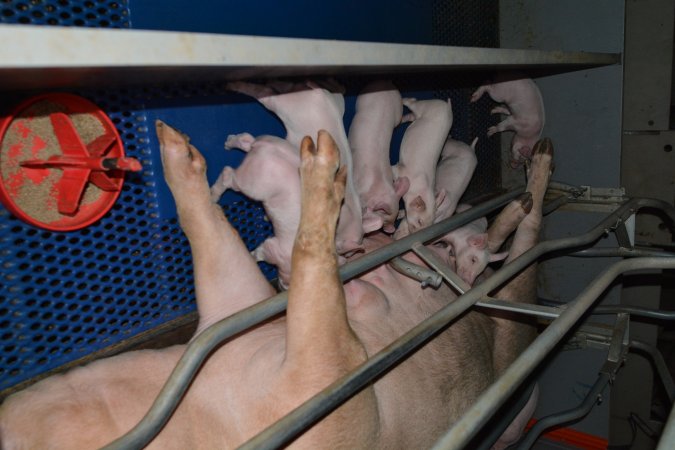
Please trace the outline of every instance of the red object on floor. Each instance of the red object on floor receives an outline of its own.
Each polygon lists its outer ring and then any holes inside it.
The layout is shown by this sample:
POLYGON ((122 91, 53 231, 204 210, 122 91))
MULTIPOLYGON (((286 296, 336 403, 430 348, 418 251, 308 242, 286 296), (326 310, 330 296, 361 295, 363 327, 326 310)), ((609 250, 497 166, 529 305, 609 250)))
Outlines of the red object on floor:
MULTIPOLYGON (((569 428, 557 428, 542 434, 541 436, 551 441, 558 442, 573 446, 580 449, 591 450, 607 450, 608 446, 608 440, 586 433, 569 428)), ((536 419, 531 419, 528 423, 525 429, 528 430, 537 422, 536 419)))

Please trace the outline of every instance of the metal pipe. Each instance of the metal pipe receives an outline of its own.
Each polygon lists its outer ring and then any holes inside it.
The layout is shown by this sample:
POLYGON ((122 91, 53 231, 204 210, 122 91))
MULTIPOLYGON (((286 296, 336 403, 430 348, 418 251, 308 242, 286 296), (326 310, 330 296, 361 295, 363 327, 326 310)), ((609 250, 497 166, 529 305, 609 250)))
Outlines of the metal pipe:
POLYGON ((582 250, 567 255, 565 256, 580 257, 671 257, 675 256, 675 253, 658 250, 631 248, 620 247, 614 248, 594 248, 582 250))
POLYGON ((545 357, 571 328, 584 314, 617 276, 627 271, 649 269, 670 269, 675 268, 675 258, 636 258, 617 262, 612 265, 591 283, 586 288, 560 315, 556 320, 545 329, 535 340, 509 367, 496 382, 491 385, 479 398, 475 404, 452 427, 435 445, 432 449, 459 449, 469 441, 487 421, 500 405, 514 392, 517 387, 545 357))
POLYGON ((416 280, 420 282, 422 287, 432 286, 435 290, 442 284, 443 278, 439 273, 408 261, 401 257, 397 257, 392 259, 389 263, 390 266, 400 273, 416 280))
MULTIPOLYGON (((659 208, 675 219, 675 208, 665 202, 654 199, 633 199, 626 202, 610 214, 591 230, 579 236, 542 242, 504 266, 492 276, 422 322, 348 374, 335 382, 246 443, 240 448, 253 449, 265 448, 270 449, 279 447, 287 443, 304 429, 325 416, 361 389, 374 378, 411 353, 476 302, 523 270, 543 254, 548 252, 586 245, 595 241, 634 213, 638 209, 644 207, 659 208)), ((416 241, 413 236, 408 236, 411 244, 416 241)))
MULTIPOLYGON (((148 412, 138 424, 128 432, 103 448, 107 450, 130 449, 141 449, 155 437, 166 423, 182 398, 196 373, 213 349, 227 339, 284 311, 287 305, 287 291, 270 298, 243 310, 208 327, 192 340, 148 412)), ((426 242, 485 215, 493 210, 505 205, 523 192, 525 188, 518 188, 452 216, 445 220, 430 226, 365 255, 341 267, 340 274, 342 281, 346 281, 409 250, 414 242, 426 242)))
POLYGON ((580 186, 572 185, 562 182, 552 180, 549 182, 548 189, 551 190, 556 190, 569 193, 573 195, 574 197, 578 197, 584 194, 589 188, 580 186))
POLYGON ((476 302, 475 306, 512 312, 543 318, 550 318, 554 319, 558 317, 563 309, 559 308, 535 304, 523 303, 509 301, 498 299, 488 298, 476 302))
MULTIPOLYGON (((380 373, 411 352, 476 301, 506 281, 526 267, 543 253, 572 246, 580 246, 592 242, 618 222, 630 216, 637 208, 648 207, 663 209, 675 223, 675 209, 665 202, 653 199, 632 199, 610 215, 591 231, 576 238, 569 238, 541 243, 502 268, 489 279, 451 304, 449 311, 444 309, 414 328, 361 366, 334 384, 340 390, 338 395, 331 395, 328 409, 318 407, 333 385, 311 399, 273 426, 259 435, 254 440, 269 439, 280 427, 288 426, 288 422, 297 421, 300 425, 280 431, 278 441, 287 442, 313 421, 301 421, 296 417, 308 409, 314 417, 322 417, 343 402, 380 373)), ((134 428, 104 448, 108 450, 117 449, 139 449, 145 446, 163 427, 178 404, 198 370, 214 348, 228 338, 285 310, 288 294, 284 292, 218 322, 203 331, 191 342, 148 412, 134 428)), ((416 242, 426 242, 480 217, 518 197, 525 189, 518 188, 403 238, 340 267, 341 280, 345 281, 407 251, 416 242)))
POLYGON ((569 198, 565 195, 561 195, 550 201, 545 204, 542 209, 542 216, 546 216, 563 206, 569 202, 569 198))
POLYGON ((412 245, 412 251, 428 264, 441 275, 444 280, 460 294, 463 294, 472 288, 471 286, 457 275, 451 268, 434 253, 419 242, 412 245))
MULTIPOLYGON (((675 311, 671 311, 659 310, 642 307, 626 305, 598 305, 591 312, 592 315, 605 315, 612 314, 627 313, 635 317, 642 317, 660 320, 675 320, 675 311)), ((553 305, 554 308, 567 305, 569 303, 548 299, 540 299, 540 302, 547 304, 548 306, 553 305)))
POLYGON ((639 350, 650 356, 671 403, 675 402, 675 384, 661 352, 654 346, 638 340, 631 340, 630 345, 630 349, 635 350, 639 350))
POLYGON ((610 374, 606 373, 600 373, 595 382, 583 400, 577 407, 558 413, 552 414, 541 419, 533 426, 518 445, 517 450, 529 450, 541 434, 547 429, 556 426, 568 423, 575 422, 584 417, 590 412, 595 404, 600 401, 602 392, 610 381, 610 374))

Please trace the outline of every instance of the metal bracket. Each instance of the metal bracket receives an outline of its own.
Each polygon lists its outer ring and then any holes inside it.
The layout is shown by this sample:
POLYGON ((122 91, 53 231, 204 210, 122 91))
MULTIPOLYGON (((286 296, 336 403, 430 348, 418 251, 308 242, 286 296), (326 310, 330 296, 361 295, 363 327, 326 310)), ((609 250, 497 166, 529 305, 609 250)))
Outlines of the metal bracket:
POLYGON ((586 211, 595 212, 612 212, 627 199, 624 187, 616 188, 599 188, 588 186, 581 186, 582 189, 571 198, 569 199, 568 203, 561 207, 562 210, 586 211))
POLYGON ((619 369, 623 364, 630 345, 629 334, 629 327, 630 315, 626 313, 619 313, 616 319, 615 326, 608 352, 607 359, 600 372, 608 374, 612 382, 619 369))
POLYGON ((635 223, 636 215, 632 214, 629 218, 625 220, 618 224, 614 231, 618 242, 620 247, 633 249, 635 242, 635 223))
POLYGON ((630 313, 619 313, 613 326, 601 324, 586 324, 582 326, 566 344, 565 348, 569 350, 587 348, 608 349, 607 359, 600 370, 600 373, 606 373, 612 381, 624 361, 630 345, 629 332, 630 313))

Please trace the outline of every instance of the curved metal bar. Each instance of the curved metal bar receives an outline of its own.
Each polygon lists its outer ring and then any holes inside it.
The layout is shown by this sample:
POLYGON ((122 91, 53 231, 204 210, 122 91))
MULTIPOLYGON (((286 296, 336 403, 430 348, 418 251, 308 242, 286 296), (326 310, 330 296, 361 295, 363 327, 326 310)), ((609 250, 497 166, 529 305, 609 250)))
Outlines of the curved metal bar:
POLYGON ((586 288, 560 315, 557 319, 544 330, 535 340, 509 367, 496 382, 491 385, 480 397, 476 403, 469 409, 435 445, 432 449, 458 449, 463 447, 478 431, 487 421, 498 407, 510 396, 521 381, 535 368, 591 306, 617 276, 627 271, 647 269, 675 269, 675 258, 636 258, 618 262, 612 265, 591 283, 586 288))
MULTIPOLYGON (((675 219, 675 208, 667 203, 656 199, 632 199, 627 201, 588 232, 578 236, 542 242, 504 266, 484 282, 464 294, 429 318, 422 322, 348 374, 341 378, 243 445, 241 449, 271 449, 280 447, 287 443, 303 430, 325 416, 361 389, 373 379, 411 353, 476 302, 520 272, 545 253, 559 250, 587 245, 595 241, 641 208, 646 207, 663 209, 666 214, 675 219)), ((667 258, 657 258, 665 262, 675 263, 667 258)), ((507 395, 514 393, 512 388, 507 395)), ((642 261, 642 259, 633 259, 632 261, 642 261)))
POLYGON ((610 381, 610 373, 600 373, 595 382, 583 400, 577 407, 547 416, 539 420, 524 437, 518 445, 517 450, 529 450, 539 437, 545 430, 555 426, 578 421, 588 414, 599 400, 604 389, 610 381))
POLYGON ((653 363, 660 378, 671 403, 675 402, 675 384, 661 352, 654 346, 638 340, 631 340, 630 345, 630 350, 638 350, 647 354, 651 358, 653 363))
MULTIPOLYGON (((153 439, 166 423, 184 395, 198 370, 207 358, 211 351, 227 339, 286 310, 287 302, 287 293, 283 292, 237 313, 210 326, 192 340, 148 412, 134 428, 103 448, 106 450, 141 449, 153 439)), ((340 276, 343 281, 350 279, 409 250, 414 242, 426 242, 485 215, 494 210, 505 205, 523 192, 525 188, 518 188, 452 216, 445 220, 414 233, 368 254, 341 267, 340 276)))

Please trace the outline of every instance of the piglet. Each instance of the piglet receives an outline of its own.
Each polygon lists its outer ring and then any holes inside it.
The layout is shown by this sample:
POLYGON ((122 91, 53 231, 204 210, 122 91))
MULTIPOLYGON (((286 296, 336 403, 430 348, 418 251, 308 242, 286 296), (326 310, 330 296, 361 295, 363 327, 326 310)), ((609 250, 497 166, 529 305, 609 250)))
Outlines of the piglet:
POLYGON ((228 188, 241 192, 249 198, 262 202, 265 210, 273 225, 274 236, 267 239, 251 253, 257 261, 265 261, 276 266, 281 286, 287 288, 290 277, 292 249, 300 218, 300 186, 299 171, 300 159, 297 150, 286 140, 275 136, 265 135, 256 138, 247 132, 229 136, 225 144, 226 149, 238 148, 248 153, 237 169, 228 166, 224 167, 216 182, 210 189, 212 201, 216 202, 228 188))
POLYGON ((299 149, 302 139, 306 136, 316 136, 319 130, 325 130, 333 137, 339 149, 341 166, 347 167, 347 181, 344 203, 341 208, 336 239, 337 250, 341 254, 348 254, 362 249, 363 233, 375 230, 381 227, 381 221, 376 220, 363 223, 361 206, 354 184, 352 156, 343 121, 345 105, 342 86, 331 80, 319 84, 315 82, 298 83, 274 82, 262 85, 245 82, 231 82, 227 84, 228 89, 254 97, 265 107, 276 114, 284 124, 287 133, 286 138, 294 148, 299 149))
POLYGON ((474 139, 470 146, 463 142, 449 138, 446 142, 441 153, 441 159, 436 169, 435 184, 436 196, 442 199, 436 210, 434 224, 453 215, 455 211, 460 199, 464 193, 471 179, 477 164, 475 149, 478 138, 474 139))
MULTIPOLYGON (((503 260, 508 256, 508 252, 492 254, 488 249, 487 218, 481 217, 461 227, 454 230, 435 241, 433 245, 446 247, 450 253, 454 258, 457 273, 467 284, 472 285, 476 279, 487 267, 488 263, 503 260)), ((470 205, 460 204, 457 209, 457 213, 470 209, 470 205)))
POLYGON ((491 114, 501 113, 509 116, 495 126, 488 127, 487 135, 491 136, 496 133, 509 130, 515 132, 511 145, 511 167, 521 166, 525 159, 531 159, 533 149, 536 142, 540 139, 545 122, 545 114, 543 100, 539 89, 533 80, 529 78, 514 79, 501 75, 494 84, 483 85, 476 90, 471 97, 471 102, 477 101, 486 91, 494 101, 502 104, 492 109, 491 114))
POLYGON ((402 103, 412 111, 401 118, 403 122, 411 121, 404 134, 401 144, 398 164, 393 167, 395 179, 407 177, 410 185, 407 193, 403 196, 406 218, 406 225, 398 228, 395 235, 397 239, 405 236, 406 231, 412 233, 433 223, 437 204, 442 200, 436 197, 434 192, 435 186, 436 166, 452 124, 453 117, 450 99, 446 101, 435 99, 418 101, 412 98, 405 98, 402 103))
POLYGON ((366 85, 356 99, 356 113, 350 125, 348 137, 352 151, 354 167, 354 184, 361 202, 364 222, 381 219, 384 231, 390 233, 395 232, 394 223, 397 218, 400 198, 407 192, 409 185, 407 177, 403 176, 394 181, 389 154, 393 130, 401 123, 403 108, 401 95, 391 81, 380 80, 366 85))

